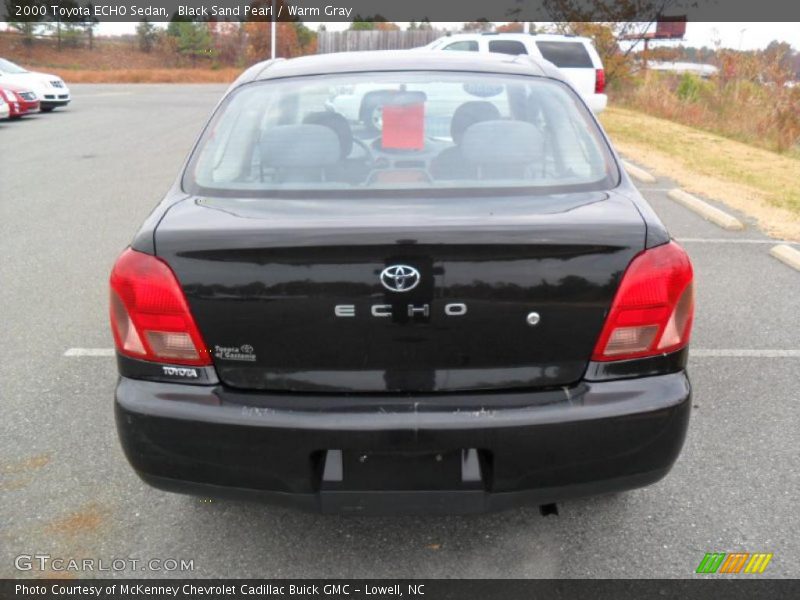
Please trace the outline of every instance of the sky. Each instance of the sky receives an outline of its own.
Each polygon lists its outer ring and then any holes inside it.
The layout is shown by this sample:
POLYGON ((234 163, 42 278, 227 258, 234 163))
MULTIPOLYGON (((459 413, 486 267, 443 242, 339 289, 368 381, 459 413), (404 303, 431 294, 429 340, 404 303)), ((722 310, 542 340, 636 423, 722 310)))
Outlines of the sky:
MULTIPOLYGON (((791 44, 796 50, 800 50, 800 24, 793 22, 770 23, 766 22, 689 22, 683 45, 699 47, 706 46, 712 47, 716 39, 726 48, 747 50, 764 48, 773 40, 785 41, 791 44)), ((97 33, 101 35, 114 35, 134 32, 137 23, 105 22, 98 26, 97 33)), ((345 22, 325 22, 327 30, 343 30, 350 25, 345 22)), ((461 23, 454 22, 450 23, 434 23, 434 26, 456 30, 460 28, 461 23)), ((308 22, 307 26, 316 29, 320 22, 308 22)), ((406 22, 399 25, 405 26, 406 22)))
POLYGON ((687 23, 687 30, 684 45, 697 47, 712 46, 714 40, 719 39, 722 46, 727 48, 747 50, 764 48, 773 40, 788 42, 796 50, 800 50, 800 24, 795 22, 765 23, 739 22, 711 23, 701 22, 691 23, 687 23))

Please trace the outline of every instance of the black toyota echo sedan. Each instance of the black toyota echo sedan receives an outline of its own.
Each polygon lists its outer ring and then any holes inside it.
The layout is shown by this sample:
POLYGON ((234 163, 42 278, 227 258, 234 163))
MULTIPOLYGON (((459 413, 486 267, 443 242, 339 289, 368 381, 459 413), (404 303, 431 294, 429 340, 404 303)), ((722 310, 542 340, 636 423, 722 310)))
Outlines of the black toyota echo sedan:
POLYGON ((117 260, 110 278, 110 317, 120 367, 115 406, 119 436, 128 460, 145 481, 161 489, 208 496, 241 497, 329 512, 478 512, 634 488, 656 482, 668 472, 682 448, 690 412, 690 386, 685 368, 693 313, 692 264, 624 173, 610 142, 581 97, 552 65, 521 56, 405 51, 325 55, 265 62, 248 69, 229 89, 201 134, 177 181, 117 260))

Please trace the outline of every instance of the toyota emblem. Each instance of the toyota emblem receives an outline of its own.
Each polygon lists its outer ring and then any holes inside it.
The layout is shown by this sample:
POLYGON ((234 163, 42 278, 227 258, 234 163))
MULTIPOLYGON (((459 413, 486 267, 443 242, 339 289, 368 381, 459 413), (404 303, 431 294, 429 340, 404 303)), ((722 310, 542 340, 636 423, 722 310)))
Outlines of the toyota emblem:
POLYGON ((387 290, 395 292, 407 292, 417 287, 421 279, 420 273, 416 268, 406 265, 392 265, 384 269, 380 274, 380 279, 382 284, 387 290))

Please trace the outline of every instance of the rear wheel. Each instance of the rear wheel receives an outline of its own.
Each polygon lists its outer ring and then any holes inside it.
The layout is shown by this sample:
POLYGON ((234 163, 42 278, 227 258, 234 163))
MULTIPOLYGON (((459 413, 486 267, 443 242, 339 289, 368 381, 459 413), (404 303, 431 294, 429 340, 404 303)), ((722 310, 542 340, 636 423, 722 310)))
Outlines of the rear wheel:
POLYGON ((370 92, 363 99, 359 113, 361 121, 364 125, 369 134, 375 135, 382 131, 382 110, 387 98, 386 92, 370 92))
POLYGON ((382 131, 382 105, 378 105, 373 107, 369 115, 367 125, 370 129, 372 131, 376 133, 382 131))

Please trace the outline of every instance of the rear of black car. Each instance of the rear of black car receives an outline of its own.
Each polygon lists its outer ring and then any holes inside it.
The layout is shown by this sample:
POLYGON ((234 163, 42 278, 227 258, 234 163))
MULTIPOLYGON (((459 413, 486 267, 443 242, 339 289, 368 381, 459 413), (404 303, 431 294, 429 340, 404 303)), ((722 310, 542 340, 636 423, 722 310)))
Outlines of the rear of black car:
POLYGON ((691 264, 625 179, 593 118, 566 84, 534 73, 472 73, 456 58, 451 72, 402 70, 395 63, 382 73, 286 77, 240 86, 220 105, 180 182, 116 265, 111 278, 111 313, 120 373, 115 402, 119 434, 128 459, 145 481, 164 489, 208 495, 244 497, 332 512, 478 512, 642 486, 664 477, 680 451, 688 422, 690 389, 684 369, 693 308, 691 264), (347 103, 335 94, 352 94, 358 80, 383 80, 381 121, 362 123, 347 118, 347 103))

